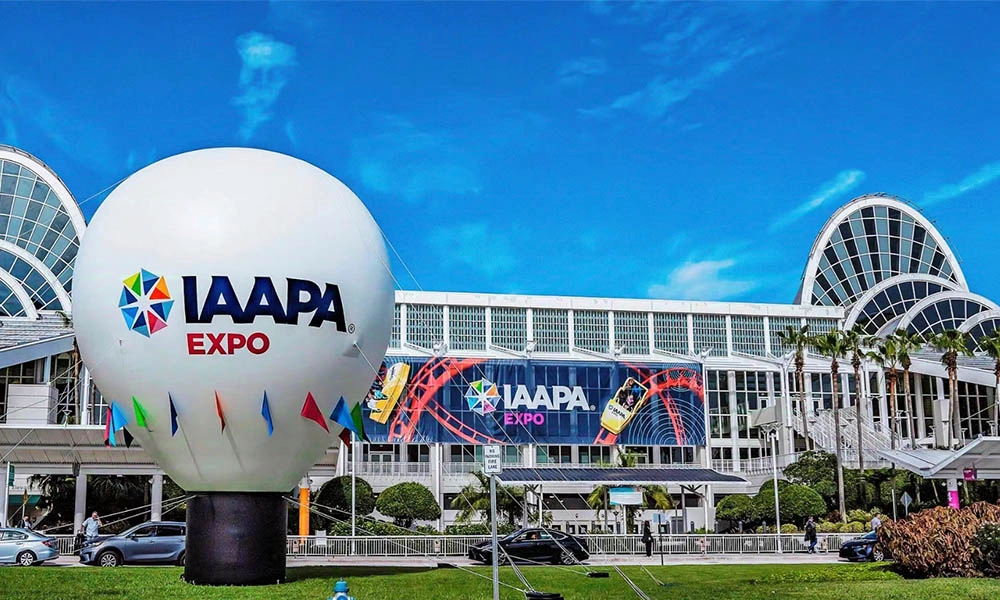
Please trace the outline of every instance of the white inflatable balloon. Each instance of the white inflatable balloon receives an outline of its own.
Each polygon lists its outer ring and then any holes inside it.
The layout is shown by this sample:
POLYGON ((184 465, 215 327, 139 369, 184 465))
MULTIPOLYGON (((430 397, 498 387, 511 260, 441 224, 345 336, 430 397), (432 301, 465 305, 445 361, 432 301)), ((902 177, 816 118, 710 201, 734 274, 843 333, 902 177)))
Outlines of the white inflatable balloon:
POLYGON ((340 181, 306 162, 273 152, 239 148, 218 148, 191 152, 164 159, 133 174, 104 201, 88 228, 76 260, 74 282, 74 323, 81 354, 105 398, 120 406, 129 422, 128 429, 174 480, 187 491, 288 492, 333 443, 341 428, 329 416, 341 396, 352 406, 365 396, 387 349, 393 317, 393 287, 386 252, 378 227, 361 201, 340 181), (308 393, 312 395, 331 431, 300 415, 308 393), (266 391, 273 427, 272 436, 261 413, 266 391), (133 396, 145 411, 147 428, 138 425, 133 396), (170 398, 176 408, 178 431, 171 430, 170 398), (216 394, 226 423, 224 430, 217 412, 216 394))

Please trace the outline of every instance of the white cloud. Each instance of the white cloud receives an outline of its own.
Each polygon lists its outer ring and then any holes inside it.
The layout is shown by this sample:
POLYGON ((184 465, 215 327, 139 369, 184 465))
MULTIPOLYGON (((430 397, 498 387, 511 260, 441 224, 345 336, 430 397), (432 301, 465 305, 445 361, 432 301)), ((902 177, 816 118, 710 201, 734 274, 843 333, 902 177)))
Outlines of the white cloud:
POLYGON ((439 256, 442 266, 451 266, 468 267, 487 276, 492 277, 512 271, 517 263, 510 241, 502 236, 501 232, 487 222, 478 221, 447 227, 441 227, 432 232, 429 238, 429 243, 439 256))
POLYGON ((849 192, 863 182, 866 176, 864 172, 859 170, 845 170, 838 173, 833 179, 826 182, 804 202, 775 220, 768 229, 773 232, 779 230, 791 224, 811 212, 819 208, 826 202, 849 192))
POLYGON ((352 163, 362 185, 371 190, 381 193, 397 195, 410 202, 420 201, 437 194, 460 195, 479 193, 481 184, 477 166, 467 152, 462 151, 456 141, 447 132, 422 130, 406 119, 391 115, 380 117, 380 131, 372 136, 356 139, 352 145, 352 163))
POLYGON ((952 199, 983 187, 1000 178, 1000 160, 983 166, 975 172, 967 176, 957 183, 944 185, 935 190, 924 194, 921 204, 925 206, 952 199))
POLYGON ((291 68, 296 64, 296 51, 293 46, 277 40, 269 35, 257 32, 248 32, 237 37, 235 44, 242 62, 239 78, 240 95, 233 98, 232 103, 243 111, 243 120, 239 132, 241 139, 245 142, 251 138, 259 126, 273 118, 271 110, 288 80, 291 68))
POLYGON ((666 283, 651 285, 647 291, 648 297, 681 300, 725 300, 735 298, 754 290, 759 285, 755 282, 727 277, 725 272, 738 263, 733 259, 722 259, 718 260, 690 260, 682 264, 669 273, 666 283))
POLYGON ((559 83, 563 85, 577 85, 581 84, 586 80, 591 77, 605 74, 608 70, 607 61, 602 57, 582 57, 577 59, 565 62, 560 66, 557 72, 559 83))

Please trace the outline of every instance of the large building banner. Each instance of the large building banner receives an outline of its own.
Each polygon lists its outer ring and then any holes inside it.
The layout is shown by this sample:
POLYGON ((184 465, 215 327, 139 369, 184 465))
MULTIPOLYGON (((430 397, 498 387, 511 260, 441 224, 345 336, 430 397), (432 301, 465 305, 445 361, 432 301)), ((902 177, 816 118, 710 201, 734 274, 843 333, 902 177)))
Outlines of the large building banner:
POLYGON ((687 364, 521 360, 448 357, 387 357, 363 406, 366 433, 373 442, 492 444, 663 445, 705 445, 705 411, 703 379, 699 365, 687 364))

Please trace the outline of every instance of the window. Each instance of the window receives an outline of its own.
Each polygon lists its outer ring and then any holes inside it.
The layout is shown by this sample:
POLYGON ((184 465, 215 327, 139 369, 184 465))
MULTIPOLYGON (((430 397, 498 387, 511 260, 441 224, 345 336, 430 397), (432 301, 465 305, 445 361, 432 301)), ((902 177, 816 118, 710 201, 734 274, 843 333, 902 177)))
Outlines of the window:
POLYGON ((533 309, 533 338, 535 342, 535 351, 545 353, 569 353, 569 314, 567 310, 557 309, 533 309))
POLYGON ((576 347, 583 349, 606 354, 610 352, 608 313, 604 311, 578 310, 574 312, 574 343, 576 347))
POLYGON ((3 531, 0 535, 0 541, 17 541, 24 540, 28 539, 28 535, 24 533, 13 531, 3 531))
POLYGON ((394 317, 390 340, 390 347, 395 348, 400 348, 400 339, 402 326, 401 305, 395 303, 394 310, 394 317))
POLYGON ((527 337, 527 312, 525 308, 503 307, 493 307, 491 311, 491 341, 494 346, 518 352, 524 352, 527 337))
POLYGON ((31 384, 36 382, 35 367, 35 362, 33 361, 7 367, 0 369, 0 421, 6 421, 7 405, 7 395, 8 385, 13 384, 31 384))
POLYGON ((724 356, 728 354, 726 330, 726 320, 724 315, 693 315, 694 352, 699 353, 710 347, 715 356, 724 356))
POLYGON ((137 529, 131 533, 131 537, 139 538, 154 537, 156 533, 156 526, 149 526, 137 529))
POLYGON ((429 462, 429 453, 430 447, 425 444, 411 444, 407 446, 407 461, 413 463, 425 463, 429 462))
POLYGON ((427 349, 433 349, 435 343, 444 341, 444 328, 443 305, 409 304, 407 308, 407 339, 408 343, 427 349))
POLYGON ((731 429, 728 374, 726 371, 708 370, 705 378, 707 395, 709 407, 710 438, 728 438, 731 434, 731 429))
POLYGON ((486 320, 485 307, 465 306, 449 306, 449 348, 457 350, 486 350, 486 320))
POLYGON ((544 445, 536 446, 536 464, 556 464, 565 463, 567 464, 572 462, 572 455, 571 446, 544 445))
POLYGON ((738 423, 739 437, 746 439, 759 439, 759 432, 756 428, 752 429, 749 426, 749 414, 770 404, 767 389, 767 372, 750 372, 736 371, 735 376, 735 390, 736 408, 738 416, 738 423))
POLYGON ((762 316, 739 315, 732 315, 731 322, 734 351, 754 355, 762 356, 766 354, 764 330, 764 320, 762 316))
POLYGON ((686 314, 672 313, 655 313, 653 318, 654 328, 654 344, 657 349, 678 354, 690 354, 688 334, 688 318, 686 314))
POLYGON ((643 465, 653 463, 653 448, 648 446, 627 446, 624 451, 635 460, 636 464, 643 465))
POLYGON ((683 446, 681 447, 663 447, 659 448, 660 464, 672 465, 695 464, 695 456, 694 447, 683 446))
POLYGON ((181 537, 185 536, 185 531, 183 527, 177 526, 169 526, 161 525, 157 527, 156 533, 156 537, 181 537))
POLYGON ((611 452, 611 448, 608 446, 582 446, 578 448, 579 464, 597 464, 612 465, 611 452))
POLYGON ((463 445, 457 444, 452 444, 450 447, 450 461, 454 463, 467 462, 476 462, 476 446, 467 444, 463 445))
POLYGON ((616 350, 623 347, 623 355, 650 355, 648 313, 616 311, 614 315, 615 341, 616 350))

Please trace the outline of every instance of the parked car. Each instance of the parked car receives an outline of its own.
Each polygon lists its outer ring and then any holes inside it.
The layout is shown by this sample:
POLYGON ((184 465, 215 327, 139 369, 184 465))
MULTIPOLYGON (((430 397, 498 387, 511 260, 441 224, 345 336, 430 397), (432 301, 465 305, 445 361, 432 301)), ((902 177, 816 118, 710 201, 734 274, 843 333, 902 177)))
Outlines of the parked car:
POLYGON ((59 554, 57 541, 53 538, 30 530, 15 528, 0 529, 0 563, 14 564, 22 566, 38 565, 44 561, 57 558, 59 554))
POLYGON ((849 561, 880 561, 885 560, 887 556, 885 550, 878 542, 876 533, 872 531, 857 538, 845 541, 841 545, 839 553, 840 558, 846 559, 849 561))
MULTIPOLYGON (((533 562, 549 562, 555 564, 571 564, 589 558, 589 550, 585 540, 559 531, 537 528, 523 529, 499 539, 498 543, 503 551, 499 557, 499 562, 506 563, 509 555, 514 561, 533 562)), ((468 553, 470 559, 487 563, 492 563, 492 541, 486 541, 471 546, 468 553)))
POLYGON ((184 564, 186 526, 185 522, 148 522, 132 528, 118 535, 103 537, 86 543, 80 552, 80 563, 106 567, 113 567, 125 564, 184 564))

